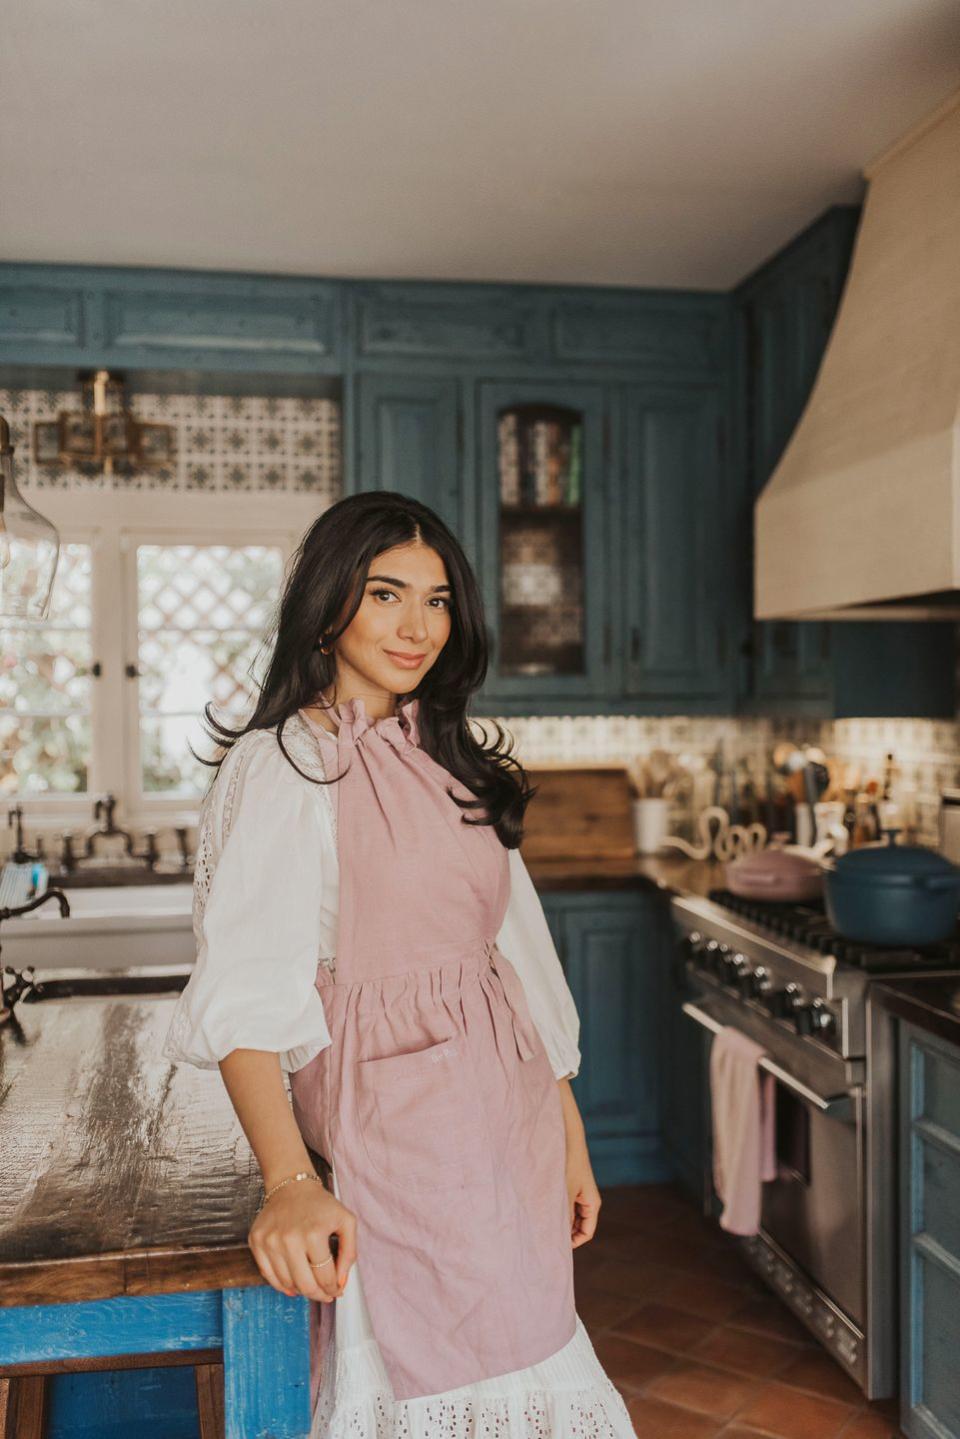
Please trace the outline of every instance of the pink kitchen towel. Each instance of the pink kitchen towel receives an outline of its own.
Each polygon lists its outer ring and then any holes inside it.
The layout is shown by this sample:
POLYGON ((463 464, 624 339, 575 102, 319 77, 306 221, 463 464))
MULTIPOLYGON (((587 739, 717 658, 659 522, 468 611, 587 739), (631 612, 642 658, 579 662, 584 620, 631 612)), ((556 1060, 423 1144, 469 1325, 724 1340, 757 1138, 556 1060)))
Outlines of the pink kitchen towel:
POLYGON ((762 1183, 774 1179, 777 1174, 774 1119, 775 1079, 758 1066, 765 1050, 734 1026, 723 1026, 714 1038, 710 1058, 710 1080, 713 1138, 713 1185, 724 1206, 719 1223, 724 1230, 737 1235, 755 1235, 760 1223, 762 1183))

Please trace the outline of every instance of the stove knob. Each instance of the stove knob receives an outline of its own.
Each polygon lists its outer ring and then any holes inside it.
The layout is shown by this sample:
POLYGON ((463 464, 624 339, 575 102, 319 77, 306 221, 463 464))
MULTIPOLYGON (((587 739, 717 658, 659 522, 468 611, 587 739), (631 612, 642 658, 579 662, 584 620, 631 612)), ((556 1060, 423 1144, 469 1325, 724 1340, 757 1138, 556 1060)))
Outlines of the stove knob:
POLYGON ((772 979, 767 969, 763 966, 758 966, 752 973, 750 977, 750 991, 753 996, 759 999, 769 994, 772 989, 772 979))
POLYGON ((750 966, 746 956, 740 952, 736 952, 727 959, 727 982, 742 991, 747 977, 750 973, 750 966))
POLYGON ((776 1018, 790 1018, 795 1012, 801 1002, 801 991, 799 985, 790 982, 783 989, 772 992, 769 997, 770 1010, 776 1018))
POLYGON ((795 1022, 798 1033, 805 1035, 821 1035, 829 1033, 835 1028, 836 1022, 835 1017, 830 1009, 819 999, 815 999, 811 1003, 798 1006, 795 1012, 795 1022))
POLYGON ((726 944, 711 938, 706 944, 704 951, 704 958, 708 968, 720 978, 724 973, 724 962, 729 949, 726 944))
POLYGON ((738 970, 735 976, 735 981, 738 989, 743 996, 750 997, 753 993, 753 982, 754 970, 750 967, 748 963, 744 963, 738 970))

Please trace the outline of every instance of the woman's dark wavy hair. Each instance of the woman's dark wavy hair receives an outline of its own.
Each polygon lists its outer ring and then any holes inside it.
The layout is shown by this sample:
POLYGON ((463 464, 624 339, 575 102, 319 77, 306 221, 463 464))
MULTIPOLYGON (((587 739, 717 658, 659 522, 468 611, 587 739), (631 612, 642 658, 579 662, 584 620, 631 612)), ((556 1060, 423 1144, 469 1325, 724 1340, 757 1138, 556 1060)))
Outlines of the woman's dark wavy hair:
POLYGON ((412 497, 380 489, 347 496, 330 506, 306 532, 297 550, 279 602, 276 620, 264 642, 274 647, 254 711, 242 729, 231 729, 216 719, 209 701, 204 707, 208 736, 225 751, 215 760, 194 757, 217 770, 234 743, 246 732, 276 726, 278 742, 287 761, 306 779, 319 784, 337 782, 304 775, 283 745, 283 725, 303 706, 317 704, 336 677, 336 655, 320 652, 321 635, 332 646, 352 621, 363 599, 367 574, 376 555, 416 540, 434 549, 444 562, 451 591, 451 632, 434 666, 415 690, 398 696, 398 703, 417 697, 421 747, 476 796, 472 802, 449 794, 461 808, 482 811, 481 817, 464 823, 492 824, 506 847, 515 848, 521 842, 525 809, 536 790, 511 750, 512 738, 495 720, 496 738, 481 745, 467 721, 467 705, 486 677, 490 648, 478 582, 458 540, 435 512, 412 497))

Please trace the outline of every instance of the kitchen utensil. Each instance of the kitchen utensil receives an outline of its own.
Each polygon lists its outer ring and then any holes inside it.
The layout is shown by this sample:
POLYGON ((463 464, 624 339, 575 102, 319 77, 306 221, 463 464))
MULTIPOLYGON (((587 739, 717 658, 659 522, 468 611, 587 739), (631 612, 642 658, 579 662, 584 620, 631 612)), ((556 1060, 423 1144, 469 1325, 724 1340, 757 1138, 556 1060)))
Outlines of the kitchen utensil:
POLYGON ((836 859, 826 875, 826 906, 829 919, 842 936, 865 943, 883 945, 925 945, 945 939, 955 931, 960 903, 960 868, 935 851, 922 846, 881 842, 861 846, 836 859))
POLYGON ((823 871, 817 862, 789 850, 779 844, 772 844, 763 850, 744 853, 726 865, 726 883, 731 892, 745 898, 801 903, 818 898, 823 890, 823 871))
MULTIPOLYGON (((816 844, 818 836, 817 831, 816 806, 821 797, 829 787, 830 781, 829 771, 825 763, 810 757, 803 768, 804 792, 810 815, 810 844, 816 844)), ((808 756, 813 753, 822 755, 822 751, 808 751, 808 756)))

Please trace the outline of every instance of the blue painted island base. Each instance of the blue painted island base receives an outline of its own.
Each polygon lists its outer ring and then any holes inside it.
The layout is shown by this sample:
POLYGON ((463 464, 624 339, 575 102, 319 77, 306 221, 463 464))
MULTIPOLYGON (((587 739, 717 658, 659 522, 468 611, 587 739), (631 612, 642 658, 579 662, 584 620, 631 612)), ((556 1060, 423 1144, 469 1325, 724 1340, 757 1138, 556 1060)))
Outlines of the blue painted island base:
POLYGON ((306 1439, 310 1431, 309 1301, 285 1297, 267 1285, 72 1303, 0 1308, 0 1435, 29 1439, 125 1439, 151 1429, 169 1439, 306 1439), (170 1374, 170 1366, 183 1366, 183 1374, 170 1374))

